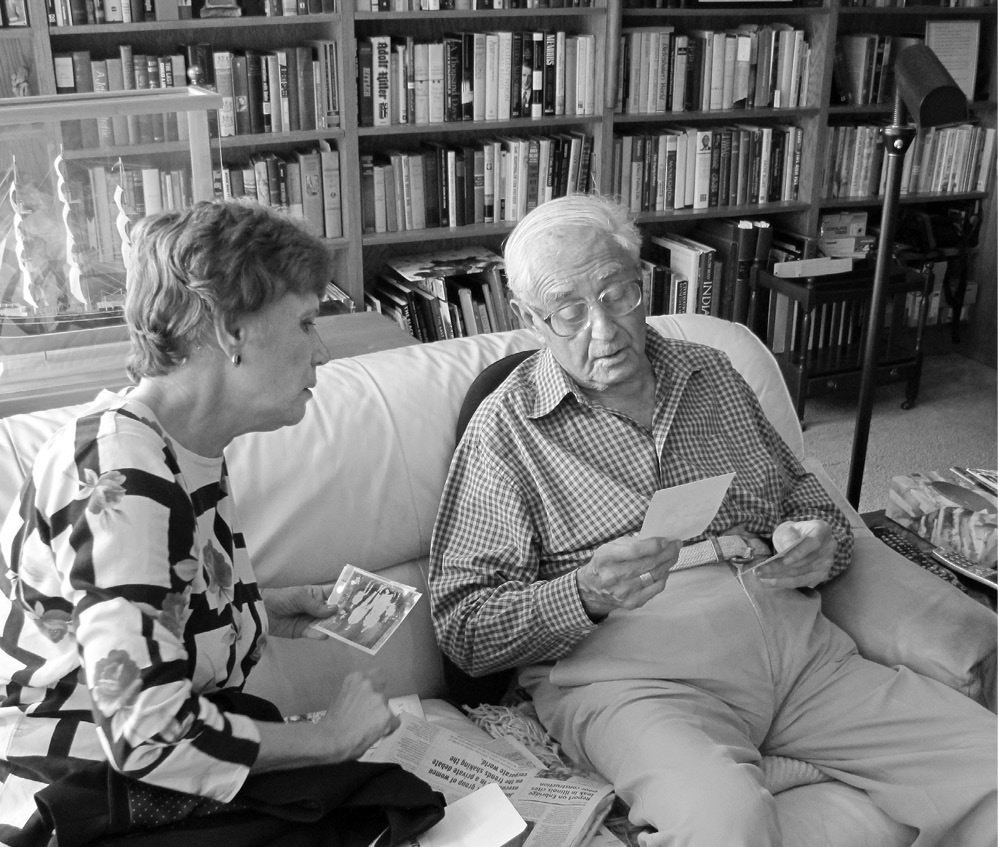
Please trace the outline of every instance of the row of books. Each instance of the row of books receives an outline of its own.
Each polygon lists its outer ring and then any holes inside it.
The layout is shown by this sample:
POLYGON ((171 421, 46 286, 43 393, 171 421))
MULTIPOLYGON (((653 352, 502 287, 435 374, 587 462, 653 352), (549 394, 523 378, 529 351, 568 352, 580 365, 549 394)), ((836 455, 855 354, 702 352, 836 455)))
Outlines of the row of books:
POLYGON ((383 155, 363 154, 361 158, 362 232, 377 233, 517 221, 539 204, 570 193, 585 192, 590 184, 593 137, 578 131, 556 135, 525 138, 507 137, 471 142, 464 146, 428 144, 415 151, 391 151, 383 155))
POLYGON ((751 276, 764 266, 767 260, 772 228, 768 222, 754 219, 713 219, 702 222, 686 235, 670 232, 650 235, 646 240, 642 254, 645 273, 651 272, 651 287, 646 292, 646 304, 649 314, 689 313, 706 314, 744 323, 747 319, 751 276), (670 274, 663 274, 654 267, 668 268, 670 274))
POLYGON ((953 8, 976 8, 995 5, 995 0, 851 0, 847 3, 843 1, 842 5, 869 7, 914 7, 923 6, 953 8))
MULTIPOLYGON (((50 26, 68 27, 85 25, 173 21, 212 16, 211 9, 205 9, 202 0, 46 0, 46 15, 50 26)), ((241 0, 240 4, 234 7, 238 16, 300 16, 337 12, 336 0, 241 0)), ((8 3, 23 3, 23 0, 4 0, 8 3)), ((231 16, 232 11, 227 8, 225 16, 231 16)))
POLYGON ((539 9, 544 8, 589 7, 593 5, 592 0, 357 0, 356 11, 387 12, 457 10, 539 9))
POLYGON ((686 208, 701 209, 798 200, 803 140, 803 129, 794 125, 780 126, 735 125, 731 126, 676 128, 653 133, 614 137, 612 191, 635 213, 663 211, 686 208))
POLYGON ((46 15, 50 26, 66 27, 110 23, 124 23, 191 18, 193 14, 190 0, 46 0, 46 15))
MULTIPOLYGON (((995 162, 995 129, 968 124, 953 127, 925 128, 918 132, 911 147, 904 156, 900 181, 902 194, 956 193, 988 190, 995 162)), ((876 196, 884 193, 887 168, 882 139, 882 125, 832 126, 822 184, 822 196, 829 198, 876 196)))
POLYGON ((893 102, 895 96, 894 65, 897 55, 906 48, 923 42, 933 50, 969 100, 974 100, 980 43, 981 21, 968 19, 933 19, 925 22, 923 36, 913 34, 891 35, 868 32, 845 33, 838 36, 834 44, 830 99, 831 105, 851 105, 860 106, 893 102))
MULTIPOLYGON (((124 44, 119 46, 119 55, 108 58, 93 58, 89 50, 78 50, 67 53, 54 53, 53 58, 57 94, 151 89, 187 86, 187 57, 181 52, 165 55, 135 53, 131 45, 124 44)), ((63 122, 63 142, 68 149, 92 148, 131 145, 186 139, 186 122, 175 113, 152 115, 107 117, 63 122)))
MULTIPOLYGON (((88 49, 53 55, 57 93, 73 93, 183 87, 190 83, 219 91, 224 101, 216 119, 212 112, 213 135, 227 136, 329 128, 339 125, 339 110, 337 46, 335 41, 316 41, 309 44, 263 52, 215 50, 208 44, 187 45, 182 51, 167 55, 137 53, 131 44, 120 44, 118 56, 94 59, 88 49)), ((80 131, 63 140, 68 148, 91 148, 142 144, 183 139, 185 122, 170 114, 161 117, 149 115, 80 121, 80 131)))
MULTIPOLYGON (((700 313, 743 322, 747 319, 751 275, 771 264, 771 246, 788 241, 787 249, 794 249, 795 234, 774 229, 768 221, 752 219, 712 219, 701 222, 686 235, 668 232, 649 235, 641 251, 641 277, 645 307, 647 314, 700 313)), ((502 257, 485 247, 472 245, 426 253, 389 256, 365 293, 365 308, 386 314, 421 341, 430 341, 516 328, 520 325, 510 304, 502 257)))
POLYGON ((923 42, 923 38, 912 36, 881 35, 870 33, 855 33, 837 36, 834 49, 831 100, 832 105, 866 105, 893 102, 895 90, 893 68, 897 53, 909 46, 923 42))
POLYGON ((122 257, 122 228, 144 215, 188 208, 192 202, 191 174, 188 167, 165 169, 154 167, 112 166, 81 162, 70 162, 67 169, 67 181, 73 214, 78 225, 74 227, 77 251, 105 263, 113 263, 122 257))
POLYGON ((921 291, 912 291, 907 293, 905 302, 904 319, 905 326, 913 328, 918 326, 922 308, 924 302, 926 311, 925 325, 945 325, 953 323, 955 318, 957 323, 968 323, 977 300, 979 287, 977 282, 968 280, 959 313, 954 314, 955 305, 949 301, 944 289, 944 282, 948 267, 948 262, 936 262, 932 269, 933 281, 927 300, 921 291))
POLYGON ((357 42, 359 126, 379 126, 467 121, 499 121, 522 117, 539 118, 561 115, 594 115, 596 110, 595 74, 597 63, 595 35, 568 35, 565 31, 529 32, 498 31, 445 34, 439 41, 423 42, 410 37, 394 39, 387 35, 366 36, 357 42))
POLYGON ((311 231, 319 237, 334 238, 343 236, 340 152, 325 142, 320 142, 317 148, 283 154, 272 152, 254 154, 245 162, 223 165, 218 174, 219 192, 224 199, 246 197, 286 211, 291 215, 305 221, 311 231))
POLYGON ((214 87, 222 97, 222 106, 218 114, 219 133, 222 137, 333 128, 340 124, 337 42, 330 40, 320 40, 301 45, 267 51, 247 50, 212 50, 211 58, 214 87))
POLYGON ((506 282, 503 259, 497 254, 479 244, 430 253, 389 257, 375 280, 365 293, 365 309, 386 314, 420 341, 433 341, 517 328, 520 324, 510 305, 510 293, 506 282))
POLYGON ((821 0, 767 0, 722 0, 624 0, 623 9, 656 9, 667 8, 671 9, 690 8, 696 8, 705 10, 713 8, 736 8, 741 7, 754 9, 780 9, 790 7, 809 7, 822 5, 821 0))
POLYGON ((747 24, 731 30, 694 29, 684 33, 670 26, 626 28, 621 33, 616 112, 624 114, 657 114, 669 112, 726 110, 750 108, 797 108, 806 104, 811 52, 804 31, 783 23, 761 25, 747 24))

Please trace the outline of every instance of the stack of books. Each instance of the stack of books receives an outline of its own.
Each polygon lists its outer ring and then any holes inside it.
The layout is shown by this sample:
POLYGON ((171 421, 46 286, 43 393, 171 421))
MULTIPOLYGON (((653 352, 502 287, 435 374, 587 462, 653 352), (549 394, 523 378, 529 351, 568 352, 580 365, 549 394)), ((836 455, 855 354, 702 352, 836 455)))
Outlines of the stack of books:
POLYGON ((382 271, 365 293, 366 308, 389 316, 414 337, 425 342, 464 337, 484 333, 519 328, 519 322, 512 310, 502 257, 483 246, 472 245, 460 248, 412 255, 399 255, 386 259, 382 271))

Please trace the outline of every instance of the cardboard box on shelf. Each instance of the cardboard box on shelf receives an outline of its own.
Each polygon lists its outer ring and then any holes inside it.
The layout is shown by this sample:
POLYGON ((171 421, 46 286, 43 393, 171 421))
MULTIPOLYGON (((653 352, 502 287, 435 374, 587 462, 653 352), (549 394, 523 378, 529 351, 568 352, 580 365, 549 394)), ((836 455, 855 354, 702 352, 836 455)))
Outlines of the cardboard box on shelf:
POLYGON ((892 481, 885 515, 935 545, 952 549, 981 565, 995 567, 998 560, 998 498, 949 470, 895 476, 892 481))

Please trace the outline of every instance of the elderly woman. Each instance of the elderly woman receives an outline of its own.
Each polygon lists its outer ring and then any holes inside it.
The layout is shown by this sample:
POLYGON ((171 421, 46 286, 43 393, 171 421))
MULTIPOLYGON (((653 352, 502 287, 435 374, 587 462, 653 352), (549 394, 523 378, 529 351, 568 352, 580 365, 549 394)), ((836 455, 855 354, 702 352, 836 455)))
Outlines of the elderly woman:
MULTIPOLYGON (((254 577, 227 476, 223 450, 238 435, 292 425, 302 420, 319 367, 329 356, 315 328, 320 296, 332 275, 327 248, 290 219, 260 205, 231 203, 199 203, 187 212, 156 214, 139 222, 133 233, 125 312, 132 344, 126 368, 136 385, 118 394, 106 392, 44 446, 0 534, 0 550, 8 565, 0 605, 0 678, 5 686, 0 719, 0 844, 48 845, 54 829, 60 847, 111 834, 198 822, 198 832, 222 832, 235 820, 245 827, 230 844, 272 843, 292 825, 254 809, 261 789, 270 805, 282 802, 280 780, 248 792, 251 780, 309 766, 309 780, 292 780, 295 789, 356 778, 357 762, 349 775, 320 770, 352 760, 398 724, 374 677, 351 674, 319 722, 284 723, 271 705, 240 692, 268 636, 303 636, 310 620, 332 613, 319 586, 260 591, 254 577)), ((312 797, 306 819, 319 817, 334 800, 312 797)), ((332 837, 308 843, 349 844, 332 837)), ((419 793, 425 784, 401 786, 419 793)))

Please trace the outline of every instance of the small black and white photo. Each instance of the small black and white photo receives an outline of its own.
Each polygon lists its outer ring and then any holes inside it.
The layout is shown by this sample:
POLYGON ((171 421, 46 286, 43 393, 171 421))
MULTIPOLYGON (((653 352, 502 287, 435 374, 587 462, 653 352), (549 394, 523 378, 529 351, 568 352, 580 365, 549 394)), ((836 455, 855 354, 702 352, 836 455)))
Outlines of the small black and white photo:
POLYGON ((345 565, 329 597, 328 604, 338 606, 335 614, 314 624, 318 630, 374 655, 395 631, 421 596, 420 592, 411 587, 377 575, 351 565, 345 565))
POLYGON ((24 26, 28 26, 28 19, 25 0, 0 0, 0 4, 3 8, 3 25, 9 27, 24 26))

